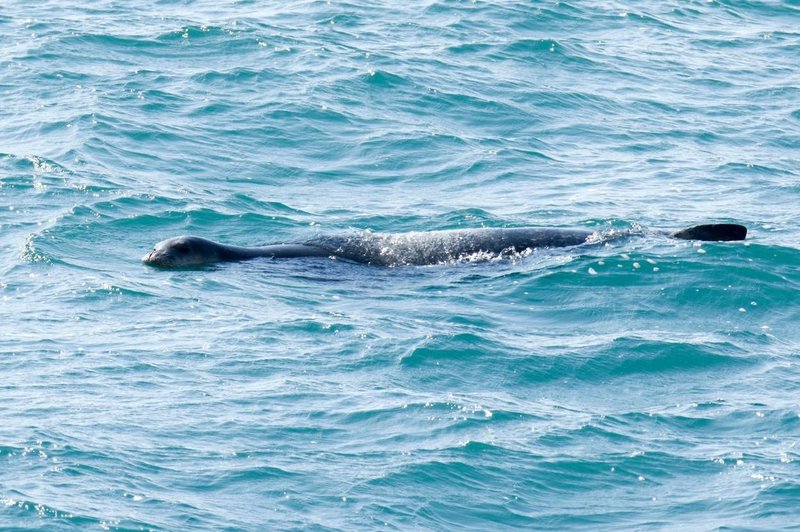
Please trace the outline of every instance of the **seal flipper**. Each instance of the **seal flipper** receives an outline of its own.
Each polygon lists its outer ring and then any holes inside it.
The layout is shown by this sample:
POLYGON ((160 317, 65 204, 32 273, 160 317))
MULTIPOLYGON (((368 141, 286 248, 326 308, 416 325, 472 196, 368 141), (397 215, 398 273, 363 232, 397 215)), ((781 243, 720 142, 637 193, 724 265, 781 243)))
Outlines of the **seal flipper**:
POLYGON ((734 241, 745 240, 747 232, 747 227, 737 224, 706 224, 691 227, 672 233, 670 237, 681 239, 707 241, 734 241))

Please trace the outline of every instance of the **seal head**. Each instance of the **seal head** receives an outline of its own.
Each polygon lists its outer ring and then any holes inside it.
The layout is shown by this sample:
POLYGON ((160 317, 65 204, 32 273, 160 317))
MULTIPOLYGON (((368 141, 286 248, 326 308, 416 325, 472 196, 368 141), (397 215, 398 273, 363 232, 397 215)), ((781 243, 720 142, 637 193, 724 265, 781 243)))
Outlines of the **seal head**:
POLYGON ((165 268, 177 268, 219 262, 226 259, 222 256, 224 251, 218 243, 199 237, 186 235, 165 240, 155 245, 154 249, 142 257, 142 261, 147 265, 165 268))

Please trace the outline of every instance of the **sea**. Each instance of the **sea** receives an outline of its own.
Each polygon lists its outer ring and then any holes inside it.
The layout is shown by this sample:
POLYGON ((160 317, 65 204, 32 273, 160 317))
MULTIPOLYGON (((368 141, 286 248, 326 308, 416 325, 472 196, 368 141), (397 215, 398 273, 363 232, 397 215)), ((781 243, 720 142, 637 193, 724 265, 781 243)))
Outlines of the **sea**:
POLYGON ((0 11, 0 530, 16 531, 691 530, 800 530, 800 71, 800 1, 796 0, 475 0, 341 1, 209 0, 5 0, 0 11), (431 265, 373 265, 332 258, 263 259, 170 270, 148 267, 140 258, 161 240, 188 233, 244 247, 344 235, 526 226, 587 229, 622 236, 566 248, 541 247, 524 254, 468 257, 431 265), (666 233, 700 223, 738 223, 750 230, 744 243, 672 240, 666 233))

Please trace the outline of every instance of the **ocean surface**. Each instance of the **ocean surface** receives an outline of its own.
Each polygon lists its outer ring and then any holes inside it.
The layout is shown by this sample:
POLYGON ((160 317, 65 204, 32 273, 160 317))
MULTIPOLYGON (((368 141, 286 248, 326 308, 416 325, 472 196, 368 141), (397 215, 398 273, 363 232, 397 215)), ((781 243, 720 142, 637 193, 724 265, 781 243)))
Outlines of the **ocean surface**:
POLYGON ((579 1, 161 1, 10 1, 0 11, 0 530, 781 530, 800 525, 800 0, 579 1), (565 227, 638 234, 575 247, 422 266, 381 267, 325 258, 258 260, 179 270, 150 269, 139 260, 158 241, 184 233, 241 245, 303 240, 328 235, 517 226, 565 227), (659 237, 656 232, 711 222, 742 223, 751 231, 744 243, 701 243, 659 237))

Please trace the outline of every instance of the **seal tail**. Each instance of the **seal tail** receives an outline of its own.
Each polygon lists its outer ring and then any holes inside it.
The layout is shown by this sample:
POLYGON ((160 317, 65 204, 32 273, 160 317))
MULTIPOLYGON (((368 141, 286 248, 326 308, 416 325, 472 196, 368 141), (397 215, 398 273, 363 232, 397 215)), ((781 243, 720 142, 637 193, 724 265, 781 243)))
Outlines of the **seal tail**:
POLYGON ((736 241, 745 240, 747 233, 747 227, 737 224, 706 224, 691 227, 674 232, 670 236, 674 238, 691 240, 710 241, 736 241))

